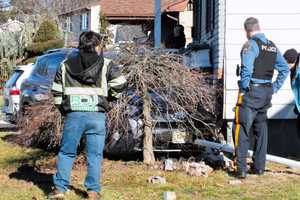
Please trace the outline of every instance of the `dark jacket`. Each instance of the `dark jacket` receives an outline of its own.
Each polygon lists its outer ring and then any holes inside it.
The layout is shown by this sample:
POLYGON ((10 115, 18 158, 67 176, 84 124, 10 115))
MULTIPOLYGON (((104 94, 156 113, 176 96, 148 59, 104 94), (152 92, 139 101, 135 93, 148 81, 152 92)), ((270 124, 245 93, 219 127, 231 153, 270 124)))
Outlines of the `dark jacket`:
POLYGON ((56 105, 58 105, 61 111, 65 113, 72 112, 104 112, 108 111, 108 104, 109 100, 115 99, 120 97, 123 90, 125 89, 126 83, 125 77, 121 73, 121 69, 110 60, 96 54, 79 52, 69 56, 65 61, 63 61, 56 74, 53 85, 52 90, 55 100, 56 105))
POLYGON ((184 48, 186 43, 186 39, 184 33, 180 34, 179 36, 175 37, 174 34, 170 34, 166 40, 165 44, 166 48, 177 49, 184 48))

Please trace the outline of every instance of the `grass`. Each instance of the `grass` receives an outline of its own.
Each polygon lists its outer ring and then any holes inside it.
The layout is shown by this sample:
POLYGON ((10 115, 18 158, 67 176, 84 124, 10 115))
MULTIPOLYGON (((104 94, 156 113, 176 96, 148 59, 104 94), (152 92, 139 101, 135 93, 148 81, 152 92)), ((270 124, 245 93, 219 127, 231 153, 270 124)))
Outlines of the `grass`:
MULTIPOLYGON (((214 171, 208 178, 187 176, 183 171, 169 172, 152 169, 138 162, 133 161, 129 162, 105 160, 103 164, 102 189, 102 199, 107 200, 150 200, 163 199, 163 192, 168 191, 175 191, 178 200, 213 200, 217 199, 228 200, 254 200, 258 199, 271 200, 275 199, 282 200, 293 200, 300 199, 300 175, 295 171, 290 170, 274 164, 268 164, 268 168, 279 173, 274 173, 268 172, 263 176, 250 176, 239 185, 235 186, 229 184, 229 181, 235 179, 222 170, 214 171), (148 177, 156 175, 166 177, 167 184, 163 185, 152 185, 147 182, 148 177)), ((51 176, 55 169, 55 160, 52 155, 36 149, 28 149, 4 142, 2 138, 0 141, 0 200, 27 199, 46 199, 46 195, 51 191, 51 176)), ((73 171, 72 177, 74 189, 68 194, 66 199, 75 200, 83 198, 84 189, 83 184, 86 169, 84 165, 77 164, 73 171)))

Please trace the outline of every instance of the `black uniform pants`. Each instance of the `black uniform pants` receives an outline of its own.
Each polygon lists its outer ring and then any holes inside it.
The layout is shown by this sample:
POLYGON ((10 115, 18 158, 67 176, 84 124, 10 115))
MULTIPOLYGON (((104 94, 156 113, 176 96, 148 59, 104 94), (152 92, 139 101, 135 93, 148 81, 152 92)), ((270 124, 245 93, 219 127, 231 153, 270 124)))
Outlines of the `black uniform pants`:
POLYGON ((250 84, 250 90, 242 96, 239 94, 238 102, 236 107, 235 114, 235 118, 233 126, 233 136, 234 140, 237 159, 237 164, 238 170, 243 171, 247 171, 247 165, 246 160, 249 147, 250 139, 249 140, 251 126, 253 126, 253 134, 255 138, 254 155, 253 159, 254 163, 254 168, 257 170, 264 170, 265 166, 268 140, 267 115, 267 110, 271 105, 271 100, 273 92, 272 84, 250 84))

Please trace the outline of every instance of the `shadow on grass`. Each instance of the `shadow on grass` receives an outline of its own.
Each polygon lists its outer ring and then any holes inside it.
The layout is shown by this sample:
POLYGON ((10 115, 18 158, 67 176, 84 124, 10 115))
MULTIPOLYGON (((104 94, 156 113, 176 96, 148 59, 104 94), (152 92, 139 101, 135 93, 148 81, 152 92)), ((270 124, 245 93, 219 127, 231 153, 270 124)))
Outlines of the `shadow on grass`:
MULTIPOLYGON (((52 179, 53 174, 40 172, 36 170, 33 166, 26 165, 22 165, 22 166, 18 168, 16 172, 10 173, 9 178, 20 180, 25 180, 23 181, 31 182, 42 190, 46 196, 48 195, 53 191, 54 187, 52 179)), ((83 198, 87 198, 87 193, 83 190, 70 186, 70 190, 74 191, 75 194, 83 198)))
POLYGON ((10 174, 9 175, 10 178, 19 180, 23 180, 28 182, 32 182, 32 183, 40 188, 45 194, 49 194, 52 190, 53 186, 52 178, 52 174, 38 172, 34 167, 27 165, 23 165, 17 169, 17 171, 10 174))

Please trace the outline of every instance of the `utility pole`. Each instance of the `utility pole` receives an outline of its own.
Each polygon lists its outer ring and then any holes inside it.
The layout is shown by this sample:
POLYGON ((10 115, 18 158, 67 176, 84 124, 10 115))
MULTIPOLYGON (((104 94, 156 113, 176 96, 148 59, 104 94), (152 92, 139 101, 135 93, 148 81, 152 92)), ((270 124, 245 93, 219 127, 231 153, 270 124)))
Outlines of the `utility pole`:
POLYGON ((155 40, 155 48, 160 48, 161 46, 161 0, 155 0, 155 36, 154 34, 155 40))

